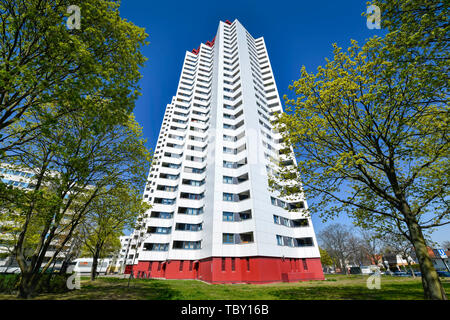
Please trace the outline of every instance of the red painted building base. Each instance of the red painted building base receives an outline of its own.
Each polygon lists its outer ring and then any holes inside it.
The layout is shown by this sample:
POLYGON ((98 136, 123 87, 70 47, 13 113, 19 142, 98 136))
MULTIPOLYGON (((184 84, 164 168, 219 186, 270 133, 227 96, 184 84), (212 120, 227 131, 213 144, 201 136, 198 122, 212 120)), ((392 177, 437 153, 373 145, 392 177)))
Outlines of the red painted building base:
POLYGON ((132 268, 134 266, 130 265, 126 265, 125 267, 124 274, 131 274, 132 268))
POLYGON ((196 279, 205 281, 211 283, 254 283, 291 282, 309 280, 324 280, 320 258, 287 258, 265 257, 231 258, 214 257, 205 259, 193 261, 189 260, 151 261, 140 261, 133 269, 133 275, 137 278, 192 279, 196 279))

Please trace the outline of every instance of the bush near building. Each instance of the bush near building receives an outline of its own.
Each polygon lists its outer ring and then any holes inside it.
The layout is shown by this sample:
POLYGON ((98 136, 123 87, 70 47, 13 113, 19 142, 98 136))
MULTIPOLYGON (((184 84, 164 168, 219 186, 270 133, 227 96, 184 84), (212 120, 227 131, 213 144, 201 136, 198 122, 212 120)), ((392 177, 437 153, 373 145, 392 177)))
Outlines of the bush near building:
MULTIPOLYGON (((72 275, 68 274, 63 274, 65 275, 46 273, 48 274, 43 274, 36 289, 35 294, 52 293, 65 293, 69 291, 67 284, 67 279, 72 275)), ((0 274, 0 293, 5 294, 15 294, 17 293, 21 275, 19 274, 0 274)))

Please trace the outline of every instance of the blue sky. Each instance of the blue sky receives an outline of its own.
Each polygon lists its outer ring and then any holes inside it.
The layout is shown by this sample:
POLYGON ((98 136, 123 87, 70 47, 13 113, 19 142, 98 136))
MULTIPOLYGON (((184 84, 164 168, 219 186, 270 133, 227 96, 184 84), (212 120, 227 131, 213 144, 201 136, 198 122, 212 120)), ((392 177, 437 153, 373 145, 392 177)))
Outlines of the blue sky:
MULTIPOLYGON (((122 0, 121 16, 146 29, 150 43, 143 51, 148 60, 144 69, 141 83, 142 95, 136 103, 135 113, 137 121, 143 126, 144 135, 148 140, 148 147, 154 149, 166 106, 176 92, 185 52, 198 47, 200 43, 213 39, 217 31, 219 21, 238 19, 255 38, 264 36, 280 96, 288 93, 288 87, 291 82, 299 78, 300 70, 303 65, 310 71, 315 71, 319 65, 323 65, 326 57, 332 57, 332 44, 336 43, 343 48, 349 47, 351 38, 361 42, 375 35, 381 35, 383 31, 367 28, 365 18, 360 15, 366 11, 366 1, 349 0, 345 1, 318 0, 312 1, 253 1, 241 0, 207 1, 203 0, 193 1, 160 1, 122 0)), ((444 227, 433 236, 434 240, 440 242, 449 238, 450 227, 444 227)), ((325 225, 320 219, 313 217, 313 221, 316 231, 320 231, 325 225)), ((349 223, 348 218, 342 218, 338 222, 349 223)))

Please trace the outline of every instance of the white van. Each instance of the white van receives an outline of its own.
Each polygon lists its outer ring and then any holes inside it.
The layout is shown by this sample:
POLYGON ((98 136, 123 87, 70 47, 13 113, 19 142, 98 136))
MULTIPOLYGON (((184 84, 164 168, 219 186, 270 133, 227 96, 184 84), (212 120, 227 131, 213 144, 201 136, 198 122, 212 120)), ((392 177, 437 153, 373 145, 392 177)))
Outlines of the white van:
MULTIPOLYGON (((72 272, 79 273, 83 275, 87 275, 91 273, 92 266, 93 262, 93 258, 80 258, 75 260, 73 269, 71 268, 70 268, 72 272)), ((110 265, 111 261, 111 259, 99 259, 97 269, 97 273, 100 275, 105 275, 110 265)))
POLYGON ((367 275, 377 272, 375 271, 379 271, 379 267, 374 265, 370 265, 372 266, 362 266, 360 267, 361 269, 361 273, 363 274, 367 274, 367 275))

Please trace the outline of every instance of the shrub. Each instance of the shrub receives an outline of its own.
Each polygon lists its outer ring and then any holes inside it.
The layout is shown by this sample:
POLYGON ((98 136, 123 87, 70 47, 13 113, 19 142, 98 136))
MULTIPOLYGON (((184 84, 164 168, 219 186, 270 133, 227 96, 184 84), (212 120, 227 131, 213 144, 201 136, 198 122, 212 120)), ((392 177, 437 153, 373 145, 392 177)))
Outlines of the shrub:
POLYGON ((17 287, 19 283, 20 278, 20 274, 0 274, 0 293, 9 294, 13 294, 17 289, 17 287))
MULTIPOLYGON (((42 274, 38 284, 35 290, 35 294, 46 293, 64 293, 70 291, 67 287, 67 279, 72 275, 68 274, 59 275, 61 274, 53 274, 45 273, 47 274, 42 274)), ((0 274, 0 293, 7 294, 15 294, 18 289, 18 285, 20 281, 20 274, 0 274)))
POLYGON ((67 284, 67 280, 70 276, 70 274, 66 274, 62 275, 58 274, 47 274, 47 273, 42 275, 40 280, 37 286, 35 291, 37 294, 42 293, 64 293, 68 291, 67 284))

